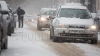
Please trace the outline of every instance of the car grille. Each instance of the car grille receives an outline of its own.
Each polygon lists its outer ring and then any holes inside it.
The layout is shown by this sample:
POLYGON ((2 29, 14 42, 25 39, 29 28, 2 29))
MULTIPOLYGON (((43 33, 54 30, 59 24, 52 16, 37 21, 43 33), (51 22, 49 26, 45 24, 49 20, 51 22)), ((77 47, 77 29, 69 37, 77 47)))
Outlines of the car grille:
POLYGON ((69 28, 86 28, 86 26, 84 25, 69 25, 69 28))
POLYGON ((72 37, 93 37, 95 35, 91 34, 81 34, 69 33, 63 33, 59 35, 61 36, 72 37))

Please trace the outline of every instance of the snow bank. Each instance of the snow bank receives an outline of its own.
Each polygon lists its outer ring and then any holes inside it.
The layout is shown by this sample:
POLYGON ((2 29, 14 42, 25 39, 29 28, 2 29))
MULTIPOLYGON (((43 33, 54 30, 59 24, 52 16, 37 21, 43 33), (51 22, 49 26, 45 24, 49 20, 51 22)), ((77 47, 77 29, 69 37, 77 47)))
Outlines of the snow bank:
MULTIPOLYGON (((56 54, 52 53, 53 52, 49 50, 47 44, 46 46, 43 42, 39 41, 35 40, 37 39, 33 40, 34 39, 30 40, 30 38, 36 38, 30 35, 32 34, 36 34, 34 33, 25 25, 24 24, 24 28, 17 28, 16 27, 15 32, 10 38, 9 36, 8 42, 9 40, 8 45, 8 49, 6 50, 2 50, 2 56, 56 56, 56 54)), ((38 40, 38 37, 37 38, 38 40)))
POLYGON ((77 44, 78 43, 74 44, 77 45, 80 49, 84 50, 85 54, 83 55, 88 56, 100 56, 100 48, 97 47, 93 45, 87 44, 81 44, 83 43, 77 44))

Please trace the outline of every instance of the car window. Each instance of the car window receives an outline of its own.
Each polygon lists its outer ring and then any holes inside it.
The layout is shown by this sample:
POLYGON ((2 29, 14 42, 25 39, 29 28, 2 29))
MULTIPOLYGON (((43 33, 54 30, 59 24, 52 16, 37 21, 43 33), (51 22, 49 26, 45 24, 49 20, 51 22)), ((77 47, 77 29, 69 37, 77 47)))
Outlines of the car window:
POLYGON ((55 14, 55 10, 47 10, 49 11, 46 11, 42 14, 45 15, 54 15, 55 14))
POLYGON ((75 18, 86 19, 90 19, 91 17, 88 12, 84 9, 72 9, 66 8, 62 8, 60 12, 59 13, 59 17, 64 17, 71 18, 75 18))

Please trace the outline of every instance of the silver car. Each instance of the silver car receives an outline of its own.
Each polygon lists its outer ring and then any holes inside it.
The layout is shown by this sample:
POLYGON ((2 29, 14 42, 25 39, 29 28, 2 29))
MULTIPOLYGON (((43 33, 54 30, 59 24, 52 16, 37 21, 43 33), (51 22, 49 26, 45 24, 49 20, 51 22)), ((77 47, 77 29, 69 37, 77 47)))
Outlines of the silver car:
POLYGON ((39 16, 37 20, 37 29, 41 31, 43 27, 44 28, 49 28, 50 26, 50 21, 49 17, 50 15, 54 15, 55 11, 55 9, 49 8, 42 8, 42 9, 39 15, 37 16, 39 16))
MULTIPOLYGON (((60 39, 61 41, 62 39, 66 40, 64 39, 69 40, 76 40, 74 41, 78 40, 82 40, 86 41, 90 40, 92 44, 96 44, 98 40, 98 33, 96 23, 94 23, 94 19, 93 19, 91 14, 86 7, 82 6, 78 5, 80 6, 74 6, 73 4, 73 6, 69 3, 67 4, 72 6, 63 5, 58 8, 60 9, 58 9, 55 17, 52 16, 49 18, 54 19, 51 23, 50 26, 50 39, 51 39, 55 42, 56 42, 60 39)), ((77 4, 76 2, 75 4, 77 4)))

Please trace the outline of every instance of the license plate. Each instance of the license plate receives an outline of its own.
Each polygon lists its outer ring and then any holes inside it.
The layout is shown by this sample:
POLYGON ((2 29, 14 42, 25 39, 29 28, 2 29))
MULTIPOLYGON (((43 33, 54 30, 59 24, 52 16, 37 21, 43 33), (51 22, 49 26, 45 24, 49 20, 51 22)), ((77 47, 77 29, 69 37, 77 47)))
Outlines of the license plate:
POLYGON ((84 33, 84 31, 80 30, 71 30, 68 32, 73 33, 84 33))

